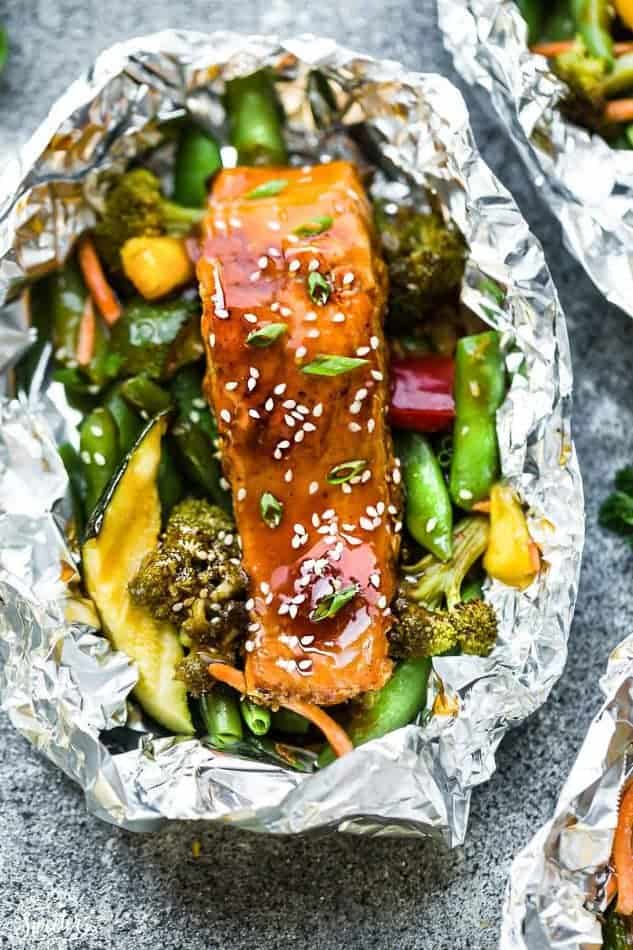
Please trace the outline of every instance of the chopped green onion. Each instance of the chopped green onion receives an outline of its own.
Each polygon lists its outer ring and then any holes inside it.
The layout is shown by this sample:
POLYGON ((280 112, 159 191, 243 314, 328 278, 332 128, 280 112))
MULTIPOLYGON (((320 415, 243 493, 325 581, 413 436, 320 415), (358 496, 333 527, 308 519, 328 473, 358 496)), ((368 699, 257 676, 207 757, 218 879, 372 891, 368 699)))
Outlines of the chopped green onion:
POLYGON ((262 348, 272 345, 287 329, 286 323, 272 323, 254 330, 248 334, 246 341, 248 345, 262 348))
POLYGON ((262 518, 267 525, 272 528, 276 528, 280 525, 283 515, 283 505, 271 492, 265 492, 261 495, 260 502, 260 510, 262 518))
POLYGON ((296 227, 293 231, 294 234, 301 237, 308 237, 320 234, 330 229, 333 223, 332 216, 318 216, 305 224, 296 227))
POLYGON ((317 605, 310 615, 311 621, 318 622, 333 617, 348 603, 358 594, 359 588, 357 584, 354 584, 333 592, 321 598, 317 605))
POLYGON ((345 483, 362 472, 367 463, 365 459, 358 459, 344 462, 332 467, 327 476, 328 483, 335 485, 345 483))
POLYGON ((327 354, 319 354, 314 360, 302 367, 302 372, 313 375, 330 376, 337 376, 351 371, 367 363, 367 359, 327 354))
POLYGON ((284 179, 272 179, 254 188, 245 194, 246 199, 258 199, 276 196, 282 192, 288 185, 288 181, 284 179))
POLYGON ((328 301, 332 289, 330 284, 326 278, 318 271, 312 271, 308 277, 308 291, 311 299, 315 304, 324 305, 328 301))

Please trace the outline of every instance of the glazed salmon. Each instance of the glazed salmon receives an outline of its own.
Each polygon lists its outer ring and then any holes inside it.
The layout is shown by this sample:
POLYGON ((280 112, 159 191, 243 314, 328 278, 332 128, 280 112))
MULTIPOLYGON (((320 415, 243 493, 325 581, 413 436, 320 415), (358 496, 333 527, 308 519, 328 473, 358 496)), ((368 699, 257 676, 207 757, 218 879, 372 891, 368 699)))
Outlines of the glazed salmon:
POLYGON ((377 250, 369 204, 354 167, 345 161, 305 168, 239 168, 221 171, 214 183, 205 220, 198 268, 207 359, 206 393, 217 418, 224 471, 231 485, 244 565, 251 581, 250 622, 245 673, 248 691, 271 703, 290 696, 321 705, 335 704, 383 685, 391 673, 387 639, 400 529, 398 503, 399 469, 395 466, 386 418, 386 352, 382 328, 387 289, 386 268, 377 250))

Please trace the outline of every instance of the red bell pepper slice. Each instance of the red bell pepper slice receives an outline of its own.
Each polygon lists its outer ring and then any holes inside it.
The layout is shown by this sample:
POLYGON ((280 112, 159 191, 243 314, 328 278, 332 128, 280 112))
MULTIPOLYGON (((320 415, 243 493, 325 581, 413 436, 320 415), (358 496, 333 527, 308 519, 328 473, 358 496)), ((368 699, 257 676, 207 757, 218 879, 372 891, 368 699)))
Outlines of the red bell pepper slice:
POLYGON ((453 358, 436 355, 426 355, 417 357, 402 359, 398 358, 391 360, 391 395, 389 419, 393 427, 429 433, 443 431, 451 428, 455 415, 455 405, 453 395, 454 371, 454 362, 453 358))

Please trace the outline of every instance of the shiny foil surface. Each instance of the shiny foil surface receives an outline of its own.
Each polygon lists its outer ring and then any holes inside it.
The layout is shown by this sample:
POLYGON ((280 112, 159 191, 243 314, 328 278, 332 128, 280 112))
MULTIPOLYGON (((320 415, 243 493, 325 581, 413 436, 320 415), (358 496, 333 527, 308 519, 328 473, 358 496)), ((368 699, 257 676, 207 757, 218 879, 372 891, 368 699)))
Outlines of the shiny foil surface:
POLYGON ((528 48, 526 25, 513 0, 438 0, 439 22, 447 49, 453 55, 455 66, 465 80, 485 90, 519 150, 540 195, 560 221, 566 246, 582 265, 595 285, 609 300, 633 317, 633 151, 613 149, 599 136, 569 122, 559 111, 556 104, 564 93, 564 86, 551 71, 546 58, 532 54, 528 48))
POLYGON ((454 846, 465 839, 471 789, 489 778, 495 767, 495 750, 507 730, 541 705, 563 670, 578 580, 584 530, 582 486, 570 432, 572 377, 564 318, 540 247, 511 198, 477 154, 462 97, 445 78, 408 72, 396 62, 372 60, 314 35, 281 41, 270 37, 166 32, 119 44, 103 53, 88 74, 73 84, 0 181, 0 365, 5 374, 30 342, 17 296, 24 284, 61 263, 78 234, 92 223, 107 182, 135 156, 161 141, 158 123, 191 112, 212 129, 223 130, 223 80, 266 66, 275 69, 289 122, 286 132, 293 153, 300 162, 343 156, 379 166, 372 190, 394 200, 430 189, 465 236, 469 249, 462 303, 502 332, 512 384, 497 418, 503 473, 529 507, 530 531, 543 552, 544 570, 528 589, 520 593, 493 581, 485 592, 499 614, 500 636, 491 657, 436 658, 430 694, 434 715, 359 748, 319 773, 298 773, 266 759, 256 760, 210 749, 203 741, 151 735, 130 695, 136 668, 90 627, 65 621, 66 584, 76 578, 76 568, 62 531, 69 508, 66 476, 54 446, 77 433, 60 385, 48 382, 43 358, 28 393, 0 405, 0 698, 15 727, 84 788, 89 810, 112 822, 137 830, 151 829, 165 819, 221 819, 259 832, 294 833, 326 827, 366 834, 435 834, 454 846), (338 110, 321 131, 313 127, 307 106, 306 75, 313 66, 322 69, 338 90, 338 110))
POLYGON ((633 738, 633 636, 629 636, 612 653, 600 685, 606 699, 593 721, 558 800, 553 817, 514 859, 505 898, 500 950, 586 950, 602 946, 600 914, 609 903, 605 895, 613 840, 622 788, 633 773, 631 754, 633 738))

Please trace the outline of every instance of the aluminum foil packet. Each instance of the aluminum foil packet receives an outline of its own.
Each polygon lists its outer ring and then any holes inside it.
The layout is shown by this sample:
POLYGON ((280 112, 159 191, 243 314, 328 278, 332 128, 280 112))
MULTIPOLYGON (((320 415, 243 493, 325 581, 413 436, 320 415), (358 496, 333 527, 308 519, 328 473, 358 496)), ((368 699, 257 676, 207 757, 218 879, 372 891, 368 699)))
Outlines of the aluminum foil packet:
POLYGON ((632 634, 612 652, 600 686, 606 699, 593 721, 558 800, 553 817, 514 859, 505 898, 500 950, 588 950, 602 946, 600 914, 609 904, 609 864, 622 789, 633 773, 631 754, 633 739, 633 638, 632 634))
POLYGON ((90 71, 69 89, 0 180, 0 367, 5 373, 32 340, 20 314, 18 294, 25 285, 62 261, 80 231, 91 225, 104 185, 135 156, 160 143, 160 123, 190 112, 212 129, 221 130, 224 120, 221 96, 224 80, 266 66, 275 70, 288 119, 287 136, 296 159, 302 162, 343 155, 378 166, 372 188, 395 201, 431 190, 470 246, 462 303, 503 333, 512 385, 497 418, 503 473, 528 505, 531 532, 543 552, 544 570, 523 593, 491 582, 485 594, 499 613, 500 635, 491 657, 436 658, 432 680, 433 716, 361 747, 320 772, 298 773, 265 758, 257 761, 209 748, 202 740, 152 735, 130 697, 137 670, 88 625, 65 620, 65 590, 78 572, 62 533, 69 506, 67 481, 55 445, 77 435, 62 391, 39 366, 27 395, 0 403, 0 604, 1 702, 17 729, 83 787, 89 810, 109 821, 136 830, 152 829, 164 819, 220 819, 260 832, 291 833, 327 827, 367 834, 435 834, 454 846, 465 839, 471 789, 489 778, 495 767, 495 751, 505 732, 544 702, 563 669, 578 580, 584 530, 582 486, 570 432, 572 377, 564 318, 541 249, 512 200, 477 153, 462 97, 448 81, 351 52, 332 40, 309 36, 282 41, 262 36, 165 32, 119 44, 103 53, 90 71), (320 129, 311 123, 307 100, 307 73, 317 66, 329 80, 338 98, 336 113, 320 129))
POLYGON ((601 137, 572 124, 560 113, 557 104, 564 93, 564 86, 551 71, 545 58, 531 53, 527 45, 527 26, 513 0, 438 0, 438 16, 446 47, 453 56, 456 68, 465 80, 485 90, 523 158, 537 190, 560 221, 566 246, 582 265, 595 285, 609 300, 633 317, 633 228, 630 221, 633 204, 633 151, 612 149, 601 137))

